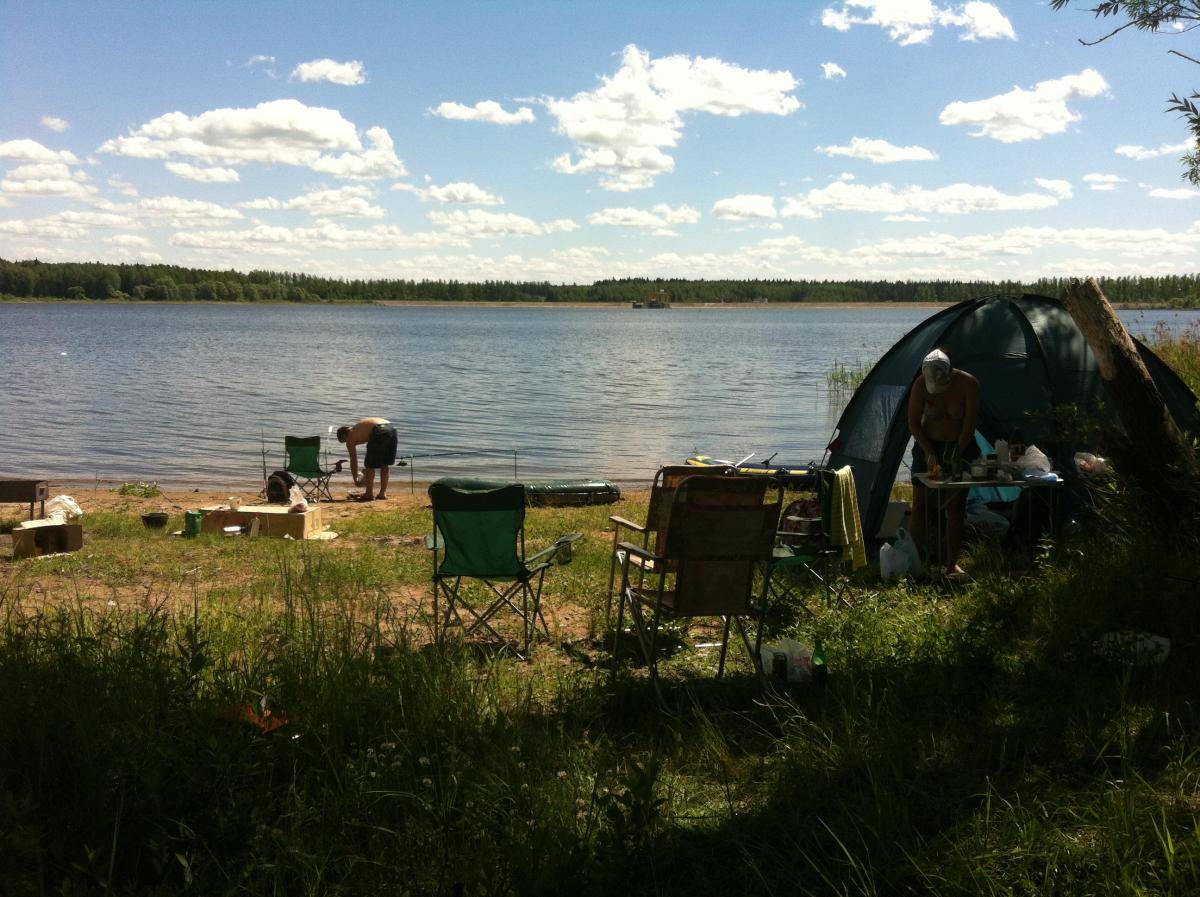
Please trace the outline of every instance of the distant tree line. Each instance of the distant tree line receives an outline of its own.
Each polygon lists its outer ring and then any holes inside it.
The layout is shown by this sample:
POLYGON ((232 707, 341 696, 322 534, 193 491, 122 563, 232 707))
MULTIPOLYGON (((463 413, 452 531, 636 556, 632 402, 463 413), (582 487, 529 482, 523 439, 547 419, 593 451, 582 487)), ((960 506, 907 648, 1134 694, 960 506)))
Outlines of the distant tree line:
MULTIPOLYGON (((116 300, 268 302, 362 302, 380 300, 574 302, 623 303, 645 300, 664 290, 672 303, 758 302, 783 303, 848 302, 952 302, 1005 292, 1032 292, 1058 297, 1066 280, 1044 277, 1033 282, 991 281, 786 280, 782 279, 713 280, 634 278, 601 280, 589 285, 540 282, 362 279, 325 278, 296 273, 254 270, 247 273, 165 265, 20 262, 0 259, 0 297, 116 300)), ((1113 301, 1185 308, 1200 307, 1200 274, 1105 278, 1099 280, 1106 295, 1113 301)))

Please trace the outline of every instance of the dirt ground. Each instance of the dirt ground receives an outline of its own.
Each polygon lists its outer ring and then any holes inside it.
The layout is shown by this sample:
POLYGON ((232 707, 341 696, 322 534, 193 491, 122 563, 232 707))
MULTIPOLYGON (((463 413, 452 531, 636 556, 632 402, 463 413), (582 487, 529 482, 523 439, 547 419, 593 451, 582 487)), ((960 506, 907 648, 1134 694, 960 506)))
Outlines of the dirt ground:
MULTIPOLYGON (((70 494, 85 512, 85 547, 75 554, 30 561, 11 561, 11 525, 27 517, 27 507, 0 504, 0 593, 27 614, 52 605, 78 606, 94 611, 162 608, 187 614, 198 600, 206 607, 220 602, 242 612, 259 607, 279 590, 273 560, 282 544, 276 540, 187 540, 136 527, 139 514, 162 510, 172 515, 168 529, 178 529, 184 510, 229 503, 230 491, 190 486, 160 486, 163 494, 148 498, 120 495, 113 484, 51 482, 50 495, 70 494), (87 525, 87 517, 107 512, 121 515, 107 526, 124 528, 115 533, 87 525)), ((393 484, 386 500, 367 503, 347 498, 346 490, 335 490, 335 502, 320 502, 325 526, 340 535, 332 541, 318 543, 321 552, 343 557, 380 548, 383 580, 372 591, 387 598, 397 624, 405 620, 418 639, 425 628, 432 595, 423 536, 409 525, 381 535, 344 531, 347 522, 374 515, 417 514, 423 527, 428 527, 428 499, 422 483, 413 494, 407 482, 393 484)), ((590 634, 592 594, 570 594, 560 576, 548 579, 544 612, 556 642, 584 644, 590 634)), ((612 535, 598 528, 587 533, 588 551, 604 551, 612 535)), ((235 493, 243 505, 258 503, 255 483, 235 493)), ((605 526, 610 508, 591 516, 595 527, 605 526)), ((576 586, 593 592, 596 583, 576 586)))

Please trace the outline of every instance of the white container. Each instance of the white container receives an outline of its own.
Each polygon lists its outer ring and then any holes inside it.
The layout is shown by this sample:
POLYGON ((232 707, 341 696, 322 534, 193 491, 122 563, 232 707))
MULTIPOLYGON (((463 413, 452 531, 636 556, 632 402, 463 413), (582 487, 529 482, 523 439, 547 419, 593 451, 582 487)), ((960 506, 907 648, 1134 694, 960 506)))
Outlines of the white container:
POLYGON ((1006 440, 996 440, 995 447, 998 465, 1004 465, 1010 462, 1009 445, 1006 440))

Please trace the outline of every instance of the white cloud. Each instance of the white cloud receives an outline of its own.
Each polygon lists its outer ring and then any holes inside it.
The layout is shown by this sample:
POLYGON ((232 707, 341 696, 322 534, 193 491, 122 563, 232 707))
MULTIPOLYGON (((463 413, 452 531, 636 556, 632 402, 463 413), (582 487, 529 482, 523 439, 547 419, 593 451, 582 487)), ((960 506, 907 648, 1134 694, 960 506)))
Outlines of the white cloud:
POLYGON ((369 149, 343 153, 338 156, 320 156, 310 166, 313 170, 342 178, 355 179, 374 179, 405 176, 407 172, 403 164, 395 155, 393 141, 386 129, 374 126, 365 132, 365 137, 371 145, 369 149))
POLYGON ((570 219, 558 219, 542 224, 527 217, 511 213, 499 213, 476 209, 447 211, 431 210, 427 216, 431 222, 444 228, 446 233, 467 237, 530 236, 577 229, 578 225, 570 219))
POLYGON ((19 165, 8 171, 5 176, 15 180, 56 179, 70 179, 82 181, 88 180, 86 173, 82 171, 73 171, 67 164, 59 162, 34 162, 19 165))
POLYGON ((1010 22, 994 4, 975 0, 956 6, 939 7, 930 0, 844 0, 840 9, 831 7, 823 10, 821 22, 827 27, 844 32, 857 25, 877 26, 885 30, 891 39, 903 45, 926 43, 933 36, 935 27, 952 27, 960 30, 960 39, 968 41, 1004 38, 1015 40, 1017 36, 1010 22))
POLYGON ((1200 191, 1189 188, 1179 188, 1175 189, 1161 188, 1153 188, 1148 191, 1147 195, 1152 198, 1175 200, 1188 200, 1200 197, 1200 191))
POLYGON ((788 115, 802 104, 791 94, 798 84, 789 71, 751 70, 713 58, 678 55, 655 59, 632 44, 623 50, 621 66, 595 90, 579 92, 569 99, 548 98, 544 104, 557 123, 557 131, 575 142, 578 160, 565 153, 554 160, 551 167, 562 173, 597 173, 604 190, 626 191, 650 187, 657 175, 674 170, 674 159, 664 151, 675 147, 681 139, 685 112, 703 112, 732 118, 750 113, 788 115))
POLYGON ((410 192, 416 195, 423 201, 432 201, 445 204, 484 205, 503 205, 503 199, 471 182, 453 182, 441 186, 433 185, 424 188, 405 183, 394 184, 392 190, 410 192))
POLYGON ((34 196, 67 198, 89 200, 98 193, 97 189, 86 181, 90 180, 85 172, 78 170, 73 171, 64 161, 36 161, 19 165, 8 171, 0 181, 0 193, 12 196, 34 196))
POLYGON ((720 219, 745 221, 750 220, 769 220, 777 218, 778 214, 773 197, 764 195, 741 194, 732 197, 719 200, 713 205, 712 212, 713 216, 720 219))
POLYGON ((277 79, 280 75, 273 69, 277 59, 274 56, 265 54, 254 54, 243 64, 242 68, 252 69, 261 67, 266 74, 273 79, 277 79))
POLYGON ((883 139, 860 138, 856 136, 852 138, 850 144, 845 146, 817 146, 816 151, 831 156, 843 156, 868 160, 877 164, 885 164, 906 161, 929 161, 938 159, 938 155, 932 151, 917 145, 902 147, 894 145, 883 139))
POLYGON ((708 277, 755 276, 790 277, 843 276, 846 270, 854 270, 857 276, 896 278, 1032 278, 1051 272, 1139 273, 1151 270, 1186 272, 1200 247, 1200 226, 1180 233, 1159 228, 1137 229, 1018 227, 994 233, 959 235, 931 231, 905 238, 869 237, 849 249, 816 244, 797 236, 767 238, 756 244, 730 251, 687 254, 659 253, 638 267, 663 276, 708 277), (1046 258, 1046 251, 1057 248, 1073 249, 1095 254, 1082 265, 1078 259, 1059 261, 1046 258), (1161 248, 1164 257, 1152 265, 1145 260, 1161 248))
POLYGON ((227 223, 232 220, 243 219, 242 214, 238 210, 207 201, 186 199, 174 196, 160 196, 141 199, 137 204, 140 214, 156 224, 166 224, 176 227, 200 227, 227 223))
POLYGON ((181 178, 194 181, 208 183, 225 183, 236 182, 240 181, 240 175, 234 168, 212 167, 200 168, 189 163, 177 162, 167 162, 164 167, 171 173, 181 178))
POLYGON ((74 154, 66 150, 57 151, 50 149, 31 139, 18 139, 0 143, 0 158, 6 158, 20 161, 37 162, 60 162, 68 164, 78 164, 79 160, 74 154))
POLYGON ((66 119, 55 116, 42 116, 41 121, 42 125, 54 132, 61 133, 69 129, 70 125, 66 119))
POLYGON ((120 234, 106 238, 105 242, 114 246, 133 249, 140 249, 152 247, 151 241, 145 237, 131 234, 120 234))
POLYGON ((270 196, 240 203, 240 208, 258 210, 297 210, 304 211, 315 217, 348 217, 381 218, 386 214, 384 209, 371 203, 374 193, 369 187, 360 185, 331 189, 315 190, 283 202, 270 196))
POLYGON ((428 110, 432 115, 450 120, 482 122, 501 125, 513 125, 533 122, 535 118, 532 108, 521 106, 514 112, 507 112, 497 101, 485 100, 469 106, 455 102, 444 102, 428 110))
POLYGON ((1035 177, 1034 180, 1039 187, 1048 193, 1064 200, 1069 199, 1073 197, 1073 187, 1069 181, 1060 179, 1050 179, 1035 177))
POLYGON ((889 215, 928 214, 954 215, 996 211, 1031 211, 1057 206, 1061 198, 1054 193, 1007 194, 991 186, 957 183, 934 189, 918 186, 896 187, 888 183, 868 185, 839 180, 830 184, 787 199, 781 212, 783 218, 816 219, 825 211, 849 211, 889 215))
POLYGON ((1114 174, 1089 173, 1083 176, 1082 180, 1088 184, 1090 189, 1094 191, 1107 192, 1115 191, 1120 183, 1125 183, 1126 179, 1114 174))
POLYGON ((826 62, 821 64, 823 79, 828 80, 839 78, 845 79, 847 75, 846 71, 839 65, 833 62, 826 62))
POLYGON ((259 225, 247 229, 192 231, 173 234, 169 242, 174 246, 245 253, 253 252, 270 254, 295 255, 299 251, 310 248, 385 250, 469 245, 462 236, 433 232, 406 232, 392 225, 377 225, 367 228, 348 228, 337 222, 322 221, 311 227, 293 228, 259 225))
POLYGON ((697 210, 685 204, 673 207, 667 204, 657 204, 649 210, 625 207, 621 208, 607 208, 589 215, 587 220, 591 224, 651 230, 655 235, 668 236, 678 235, 670 228, 678 224, 693 224, 699 221, 701 216, 697 210))
POLYGON ((1164 143, 1154 148, 1150 148, 1139 145, 1121 145, 1116 147, 1114 152, 1119 155, 1139 161, 1170 155, 1179 155, 1187 152, 1194 146, 1190 141, 1172 144, 1164 143))
POLYGON ((135 185, 119 176, 114 174, 107 179, 108 186, 116 192, 126 196, 134 197, 138 196, 138 191, 135 185))
POLYGON ((338 62, 327 57, 298 64, 292 71, 291 77, 304 82, 324 81, 345 86, 363 85, 367 80, 363 63, 359 61, 338 62))
POLYGON ((135 228, 140 226, 136 220, 126 215, 105 212, 66 210, 54 214, 32 219, 13 219, 0 221, 0 234, 24 238, 33 237, 63 240, 75 240, 84 238, 94 227, 135 228))
POLYGON ((1077 74, 1037 83, 1031 91, 1016 86, 1009 92, 986 99, 972 102, 958 101, 950 103, 940 113, 939 120, 944 125, 965 125, 978 127, 971 136, 985 136, 1007 143, 1039 139, 1051 134, 1062 133, 1072 123, 1083 117, 1070 109, 1067 103, 1075 99, 1098 96, 1108 91, 1109 85, 1097 71, 1089 68, 1077 74))
POLYGON ((260 103, 253 108, 219 108, 192 117, 180 112, 167 113, 142 125, 126 135, 107 140, 99 151, 140 158, 165 159, 180 156, 208 163, 219 162, 229 165, 253 163, 301 166, 340 177, 357 178, 400 177, 406 173, 402 162, 396 157, 389 133, 381 127, 369 128, 364 135, 371 146, 366 150, 355 126, 334 109, 308 106, 292 98, 260 103))

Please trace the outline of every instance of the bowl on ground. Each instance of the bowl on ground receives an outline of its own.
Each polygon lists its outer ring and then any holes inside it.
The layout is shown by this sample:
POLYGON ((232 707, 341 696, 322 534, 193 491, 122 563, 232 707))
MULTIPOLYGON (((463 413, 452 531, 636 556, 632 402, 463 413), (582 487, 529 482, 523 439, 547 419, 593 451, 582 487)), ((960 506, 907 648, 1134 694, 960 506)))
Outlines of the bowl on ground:
POLYGON ((165 527, 169 518, 169 514, 165 512, 149 512, 141 515, 142 522, 148 528, 157 529, 165 527))

